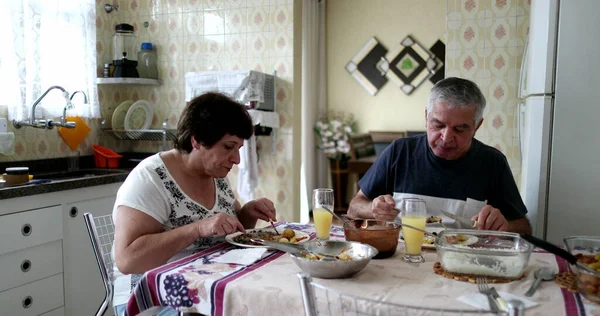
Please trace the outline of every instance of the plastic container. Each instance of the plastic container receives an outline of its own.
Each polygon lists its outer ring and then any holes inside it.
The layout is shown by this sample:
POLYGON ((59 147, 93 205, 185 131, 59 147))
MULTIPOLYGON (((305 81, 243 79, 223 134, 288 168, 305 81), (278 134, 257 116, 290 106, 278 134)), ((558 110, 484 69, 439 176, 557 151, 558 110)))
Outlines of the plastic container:
POLYGON ((142 78, 158 79, 157 53, 153 48, 152 43, 146 42, 141 44, 141 50, 137 53, 138 69, 139 77, 142 78))
POLYGON ((118 168, 119 166, 120 160, 123 156, 105 147, 98 145, 92 145, 94 153, 95 166, 98 168, 118 168))
POLYGON ((465 229, 448 229, 441 232, 435 242, 438 260, 446 271, 456 274, 472 276, 483 276, 508 279, 517 279, 521 277, 525 268, 527 267, 533 246, 515 233, 491 231, 484 231, 465 229))
POLYGON ((594 236, 572 236, 564 239, 564 244, 569 252, 577 257, 578 261, 574 270, 577 276, 577 285, 580 293, 588 299, 597 303, 600 303, 600 237, 594 236))
POLYGON ((23 184, 29 181, 29 167, 10 167, 5 169, 5 172, 1 178, 5 181, 5 185, 8 186, 23 184))

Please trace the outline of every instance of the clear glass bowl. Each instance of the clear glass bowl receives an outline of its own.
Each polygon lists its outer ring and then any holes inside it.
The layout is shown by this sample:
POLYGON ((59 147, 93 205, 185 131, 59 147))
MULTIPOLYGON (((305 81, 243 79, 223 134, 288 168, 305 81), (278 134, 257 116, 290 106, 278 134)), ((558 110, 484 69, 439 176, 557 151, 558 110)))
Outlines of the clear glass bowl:
POLYGON ((521 277, 525 268, 527 267, 533 246, 515 233, 461 229, 448 229, 441 232, 435 242, 438 260, 446 271, 456 274, 474 276, 483 276, 508 279, 517 279, 521 277))
POLYGON ((585 297, 595 302, 600 303, 600 237, 586 236, 574 236, 570 237, 564 238, 564 243, 567 249, 571 254, 575 255, 578 259, 575 270, 579 292, 585 297))

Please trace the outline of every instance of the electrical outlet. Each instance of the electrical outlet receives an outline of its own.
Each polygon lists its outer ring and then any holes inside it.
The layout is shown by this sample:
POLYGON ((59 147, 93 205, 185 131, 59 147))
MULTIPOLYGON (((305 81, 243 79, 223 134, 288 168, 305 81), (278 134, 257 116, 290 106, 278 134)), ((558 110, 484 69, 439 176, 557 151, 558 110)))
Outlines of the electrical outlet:
POLYGON ((5 118, 0 118, 0 133, 4 133, 8 132, 7 123, 7 119, 5 118))

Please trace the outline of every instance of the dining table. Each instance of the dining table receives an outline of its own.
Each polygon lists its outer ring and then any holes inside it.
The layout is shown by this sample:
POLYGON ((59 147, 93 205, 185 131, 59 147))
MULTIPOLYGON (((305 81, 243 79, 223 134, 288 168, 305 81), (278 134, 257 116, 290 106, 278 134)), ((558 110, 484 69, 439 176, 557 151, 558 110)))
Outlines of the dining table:
MULTIPOLYGON (((135 315, 154 306, 170 306, 182 312, 209 315, 279 315, 283 313, 287 316, 305 315, 298 274, 302 271, 292 260, 289 254, 269 249, 260 259, 247 265, 218 262, 217 258, 231 251, 242 247, 225 242, 211 248, 199 251, 188 256, 148 271, 139 280, 127 304, 125 315, 135 315)), ((466 295, 475 295, 479 292, 476 284, 447 278, 434 273, 433 267, 438 258, 435 250, 423 249, 424 263, 412 264, 403 262, 404 244, 399 241, 396 253, 388 259, 374 259, 362 270, 352 277, 343 279, 312 279, 323 286, 353 295, 409 306, 426 306, 430 308, 472 310, 479 309, 457 299, 466 295)), ((571 316, 600 315, 600 306, 586 299, 577 293, 570 292, 560 287, 553 281, 545 281, 529 300, 537 304, 525 309, 525 315, 566 315, 571 316)), ((570 271, 570 265, 563 259, 552 254, 536 248, 532 253, 523 278, 507 283, 492 284, 500 293, 507 292, 522 298, 533 282, 535 269, 547 267, 558 272, 570 271)), ((315 238, 314 225, 308 224, 279 222, 275 224, 278 229, 288 228, 306 233, 315 238)), ((330 238, 344 240, 343 227, 332 226, 330 238)))

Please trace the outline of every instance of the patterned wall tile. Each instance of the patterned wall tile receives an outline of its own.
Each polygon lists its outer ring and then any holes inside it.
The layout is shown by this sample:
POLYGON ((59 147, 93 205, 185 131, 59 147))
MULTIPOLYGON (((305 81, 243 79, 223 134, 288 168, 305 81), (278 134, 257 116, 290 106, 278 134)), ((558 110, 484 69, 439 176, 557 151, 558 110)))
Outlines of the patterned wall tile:
POLYGON ((238 8, 227 10, 225 12, 225 34, 232 34, 236 33, 238 34, 247 32, 248 24, 247 20, 248 12, 248 8, 242 7, 244 8, 238 8))
POLYGON ((269 14, 270 18, 269 22, 271 27, 271 31, 286 30, 293 30, 293 8, 292 4, 283 4, 279 5, 271 6, 269 14))
POLYGON ((247 21, 248 25, 247 32, 266 32, 270 30, 269 19, 269 7, 265 6, 261 6, 257 7, 249 8, 248 11, 247 21))
POLYGON ((228 59, 234 59, 238 60, 242 58, 247 59, 247 38, 246 34, 234 33, 236 34, 225 34, 225 46, 224 50, 228 59))
MULTIPOLYGON (((510 18, 497 18, 492 20, 491 26, 488 30, 488 34, 491 46, 496 47, 508 47, 509 40, 516 35, 516 25, 512 23, 508 23, 510 18)), ((511 18, 516 20, 516 17, 511 18)))
POLYGON ((204 9, 205 1, 203 0, 184 0, 183 3, 182 8, 182 12, 202 12, 204 9))
POLYGON ((462 0, 458 9, 461 14, 462 20, 466 20, 477 19, 479 12, 485 10, 487 5, 487 0, 462 0))
POLYGON ((204 14, 201 12, 185 12, 182 14, 183 24, 183 34, 182 34, 184 38, 191 38, 199 36, 204 34, 204 14))
POLYGON ((478 22, 474 20, 466 20, 464 24, 461 27, 457 37, 460 42, 463 49, 473 49, 478 46, 480 41, 485 41, 485 27, 480 26, 478 22))
POLYGON ((514 10, 518 11, 519 7, 515 4, 511 3, 515 0, 491 0, 489 3, 489 7, 492 12, 494 17, 507 17, 512 10, 514 10))

